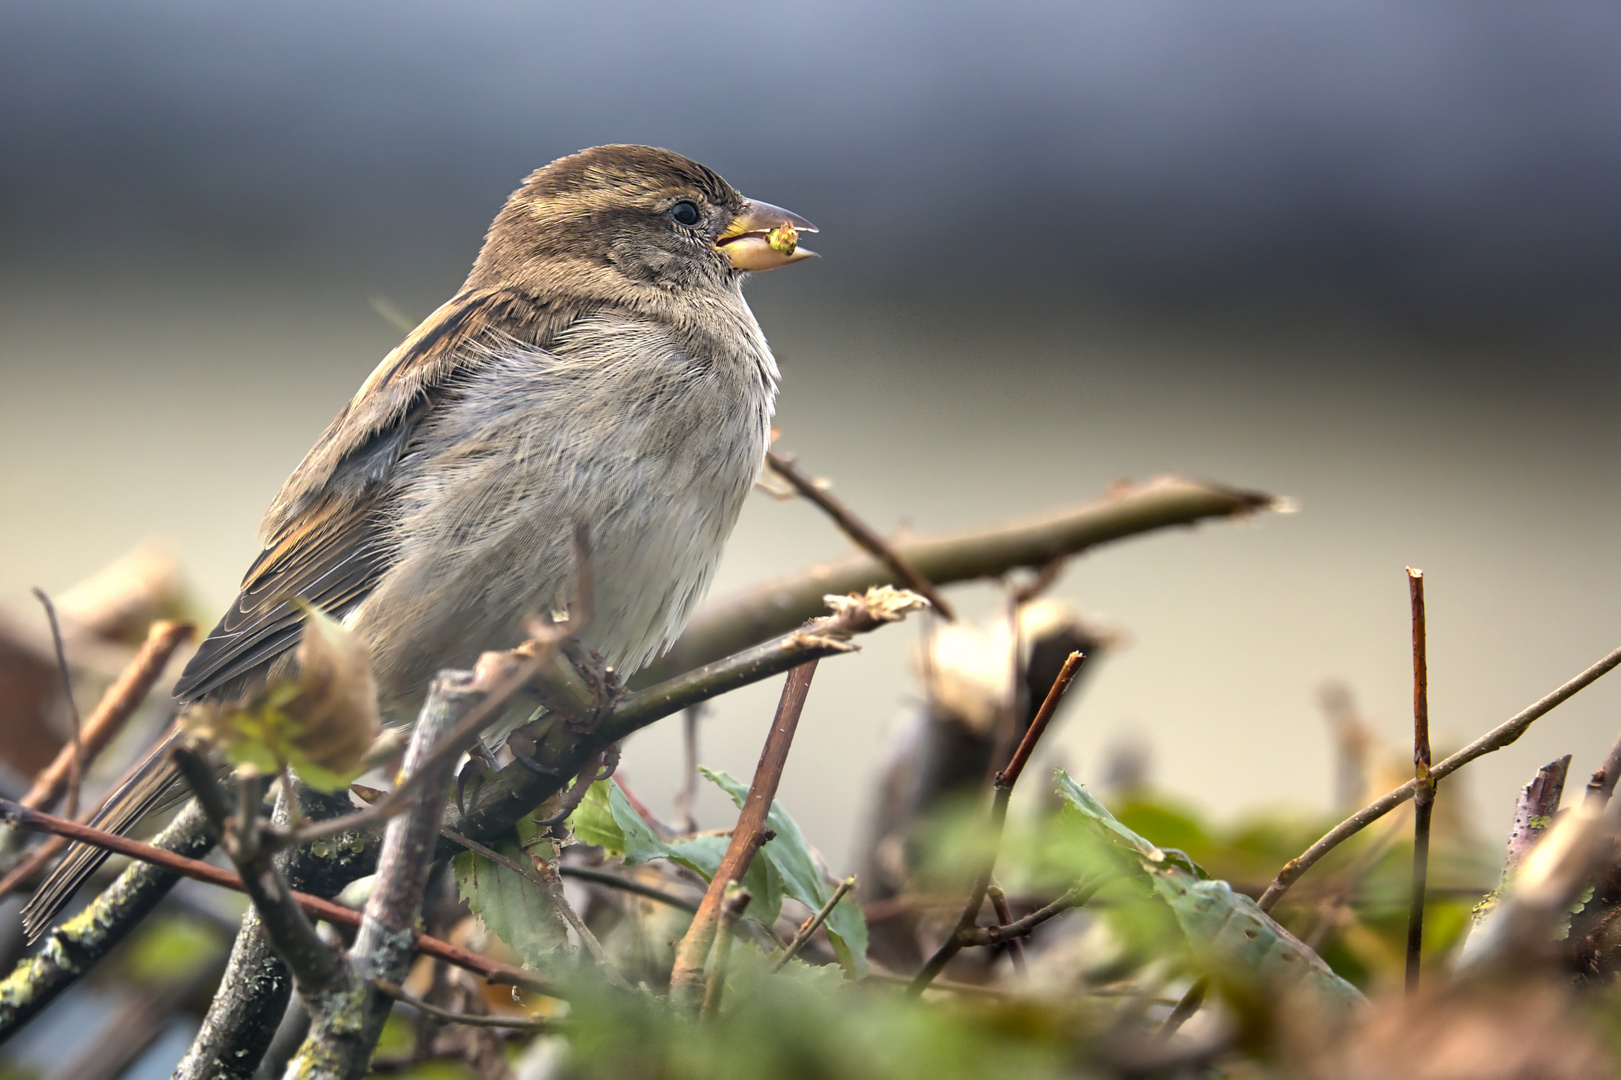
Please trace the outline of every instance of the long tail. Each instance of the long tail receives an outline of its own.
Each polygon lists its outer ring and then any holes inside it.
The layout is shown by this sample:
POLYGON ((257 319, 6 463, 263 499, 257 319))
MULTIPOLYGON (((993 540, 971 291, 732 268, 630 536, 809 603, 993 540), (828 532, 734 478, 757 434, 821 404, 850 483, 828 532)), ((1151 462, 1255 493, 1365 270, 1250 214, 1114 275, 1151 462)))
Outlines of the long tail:
MULTIPOLYGON (((168 754, 179 736, 172 733, 152 749, 106 800, 89 822, 92 826, 124 836, 142 818, 161 807, 178 793, 181 779, 168 754)), ((107 859, 109 852, 89 845, 73 844, 22 909, 22 920, 27 942, 31 944, 41 937, 83 884, 107 859)))

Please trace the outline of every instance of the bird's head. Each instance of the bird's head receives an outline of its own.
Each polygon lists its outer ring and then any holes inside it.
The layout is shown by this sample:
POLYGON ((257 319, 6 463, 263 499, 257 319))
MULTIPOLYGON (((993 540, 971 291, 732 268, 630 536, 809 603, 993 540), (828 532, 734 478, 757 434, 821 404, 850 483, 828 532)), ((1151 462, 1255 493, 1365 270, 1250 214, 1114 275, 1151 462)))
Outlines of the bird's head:
POLYGON ((624 286, 682 288, 728 287, 743 273, 769 270, 815 256, 798 245, 799 233, 816 231, 809 221, 778 207, 744 198, 713 170, 670 151, 632 144, 596 147, 560 159, 532 173, 510 198, 492 226, 468 284, 481 286, 530 284, 545 291, 595 289, 618 293, 624 286))

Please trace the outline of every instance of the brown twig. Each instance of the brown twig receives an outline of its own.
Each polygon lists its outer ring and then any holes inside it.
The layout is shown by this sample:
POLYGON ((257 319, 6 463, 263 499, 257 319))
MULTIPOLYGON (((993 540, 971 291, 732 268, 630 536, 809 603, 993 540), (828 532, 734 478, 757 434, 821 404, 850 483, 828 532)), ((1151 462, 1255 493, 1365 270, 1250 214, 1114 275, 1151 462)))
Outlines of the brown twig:
MULTIPOLYGON (((1004 928, 1015 922, 1004 891, 993 882, 988 888, 987 895, 1000 928, 1004 928)), ((1005 941, 1010 962, 1016 976, 1022 979, 1028 978, 1028 969, 1022 937, 1014 936, 1005 941)))
MULTIPOLYGON (((1105 543, 1170 527, 1189 526, 1211 518, 1242 518, 1264 510, 1283 510, 1287 504, 1271 495, 1173 477, 1161 477, 1143 484, 1114 489, 1100 501, 973 531, 896 540, 891 546, 936 587, 967 580, 996 577, 1019 567, 1041 567, 1057 557, 1073 555, 1105 543)), ((892 571, 878 558, 859 557, 835 563, 819 564, 793 576, 757 586, 746 593, 714 603, 698 613, 666 657, 638 673, 631 686, 640 688, 720 659, 794 627, 821 611, 823 594, 856 592, 889 580, 892 571)))
POLYGON ((574 878, 637 895, 692 913, 697 913, 698 905, 655 887, 603 870, 564 863, 559 866, 559 872, 562 876, 574 878))
POLYGON ((1596 802, 1598 807, 1606 806, 1616 787, 1618 778, 1621 778, 1621 737, 1618 737, 1601 766, 1593 773, 1586 790, 1585 801, 1596 802))
MULTIPOLYGON (((160 620, 151 625, 146 640, 103 696, 83 725, 80 752, 80 763, 88 769, 133 714, 161 675, 176 649, 191 638, 195 631, 194 623, 160 620)), ((72 767, 73 747, 65 747, 51 764, 37 775, 29 791, 20 802, 33 809, 48 810, 64 793, 72 767)))
MULTIPOLYGON (((1001 889, 986 890, 996 908, 1001 925, 986 927, 973 926, 965 936, 964 947, 985 946, 1000 944, 1021 945, 1021 939, 1031 933, 1038 926, 1062 913, 1085 903, 1107 881, 1101 881, 1085 888, 1077 887, 1068 890, 1055 900, 1016 920, 1011 919, 1004 896, 997 904, 1001 889)), ((1022 950, 1018 955, 1022 961, 1022 950)))
POLYGON ((710 882, 695 917, 677 949, 670 985, 672 996, 691 996, 710 952, 725 902, 727 885, 741 880, 760 846, 765 842, 768 818, 817 665, 815 660, 790 670, 748 792, 721 863, 710 882))
POLYGON ((770 468, 787 482, 801 495, 822 509, 848 537, 864 550, 885 564, 894 574, 898 583, 925 597, 938 614, 949 621, 956 621, 954 611, 935 586, 923 575, 892 545, 814 479, 799 470, 794 457, 768 450, 767 461, 770 468))
POLYGON ((1431 756, 1427 688, 1427 646, 1424 580, 1422 571, 1408 566, 1407 573, 1409 586, 1412 630, 1415 795, 1414 800, 1414 844, 1408 930, 1406 948, 1406 989, 1409 995, 1417 991, 1420 975, 1426 886, 1432 815, 1436 784, 1431 775, 1431 756))
MULTIPOLYGON (((1478 758, 1512 744, 1535 721, 1621 664, 1621 648, 1617 648, 1564 684, 1433 767, 1430 771, 1431 782, 1437 782, 1478 758)), ((1283 867, 1257 903, 1263 911, 1270 911, 1294 883, 1323 857, 1347 839, 1413 797, 1418 786, 1416 778, 1387 793, 1347 818, 1283 867)))
MULTIPOLYGON (((53 833, 72 841, 94 845, 205 883, 240 892, 245 891, 240 874, 145 843, 22 806, 9 800, 0 799, 0 816, 23 828, 53 833)), ((523 986, 555 997, 557 987, 533 972, 495 961, 425 934, 415 937, 418 950, 479 974, 492 983, 523 986)), ((336 925, 358 928, 364 919, 361 912, 303 892, 292 891, 289 896, 310 915, 336 925)))
POLYGON ((69 756, 66 781, 67 793, 65 815, 70 818, 77 816, 83 770, 86 766, 82 738, 83 722, 76 700, 62 634, 55 607, 48 595, 36 586, 32 592, 44 609, 49 625, 64 696, 72 723, 70 742, 66 748, 69 756))
POLYGON ((551 1017, 509 1017, 455 1012, 432 1004, 410 993, 396 983, 380 978, 374 978, 370 983, 387 997, 406 1005, 435 1020, 446 1023, 478 1027, 507 1028, 532 1032, 560 1031, 564 1026, 551 1017))
POLYGON ((1063 696, 1084 662, 1084 655, 1073 651, 1068 657, 1006 767, 995 775, 989 821, 992 848, 990 855, 971 886, 969 898, 952 933, 931 957, 909 986, 908 995, 916 997, 935 979, 954 956, 971 941, 994 869, 1011 793, 1041 736, 1050 722, 1063 696))
POLYGON ((797 930, 795 936, 772 963, 770 971, 775 972, 780 971, 809 941, 818 929, 831 914, 838 903, 855 887, 856 879, 853 875, 840 882, 829 899, 823 904, 821 908, 806 919, 797 930))

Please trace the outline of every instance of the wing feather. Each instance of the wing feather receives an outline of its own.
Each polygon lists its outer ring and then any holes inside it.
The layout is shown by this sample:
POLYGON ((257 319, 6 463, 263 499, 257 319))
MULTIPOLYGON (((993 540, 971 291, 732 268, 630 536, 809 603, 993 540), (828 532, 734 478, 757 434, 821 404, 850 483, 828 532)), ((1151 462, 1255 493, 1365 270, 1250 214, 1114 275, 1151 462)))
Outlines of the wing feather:
POLYGON ((528 339, 549 339, 570 318, 527 297, 501 289, 462 293, 435 312, 378 366, 285 484, 266 518, 265 548, 246 574, 237 599, 191 660, 174 690, 183 704, 225 691, 297 645, 302 633, 306 604, 340 620, 365 600, 390 565, 391 553, 385 527, 389 478, 411 444, 412 434, 460 373, 486 354, 466 346, 496 333, 511 336, 516 328, 528 339))

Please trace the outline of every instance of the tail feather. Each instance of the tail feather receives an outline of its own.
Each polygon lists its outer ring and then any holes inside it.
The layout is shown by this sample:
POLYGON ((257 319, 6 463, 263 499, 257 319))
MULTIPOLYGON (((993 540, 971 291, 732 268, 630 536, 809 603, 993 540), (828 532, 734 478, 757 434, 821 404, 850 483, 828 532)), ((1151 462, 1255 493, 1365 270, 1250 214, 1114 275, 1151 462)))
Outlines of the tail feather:
MULTIPOLYGON (((172 734, 155 747, 107 799, 89 822, 93 827, 123 835, 145 816, 161 808, 179 792, 180 777, 168 754, 177 737, 172 734)), ((32 944, 42 936, 84 883, 110 855, 106 850, 87 845, 73 844, 22 909, 22 919, 27 943, 32 944)))

